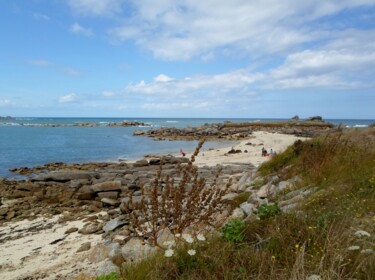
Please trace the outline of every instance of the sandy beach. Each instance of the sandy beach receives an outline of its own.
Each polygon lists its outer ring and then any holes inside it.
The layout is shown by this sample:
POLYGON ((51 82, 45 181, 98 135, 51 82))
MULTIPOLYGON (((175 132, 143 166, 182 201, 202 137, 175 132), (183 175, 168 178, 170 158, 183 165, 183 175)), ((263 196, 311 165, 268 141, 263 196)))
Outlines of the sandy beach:
MULTIPOLYGON (((77 254, 77 250, 84 242, 91 242, 91 248, 102 241, 102 236, 98 234, 83 235, 75 232, 68 235, 64 232, 71 227, 81 228, 85 224, 83 220, 59 223, 59 215, 51 216, 39 216, 34 221, 5 222, 0 228, 0 279, 4 280, 19 279, 73 279, 73 275, 77 276, 81 272, 91 272, 93 267, 98 267, 98 263, 93 264, 88 261, 88 257, 93 249, 77 254)), ((241 141, 230 147, 224 147, 216 149, 205 149, 204 145, 196 160, 196 166, 214 166, 218 164, 250 164, 257 167, 271 157, 261 157, 262 146, 268 150, 272 149, 277 152, 281 152, 298 139, 306 139, 291 135, 287 135, 262 132, 255 132, 252 137, 241 141), (232 148, 241 152, 227 154, 232 148)), ((185 157, 190 157, 192 153, 187 153, 185 157)))
MULTIPOLYGON (((205 149, 204 147, 196 159, 195 164, 199 166, 205 166, 203 165, 213 166, 219 164, 251 164, 257 167, 270 158, 261 156, 261 151, 263 146, 268 151, 272 150, 277 153, 284 151, 287 147, 299 139, 303 140, 308 139, 303 137, 297 137, 293 135, 282 134, 265 132, 261 131, 254 132, 252 137, 242 140, 231 146, 217 149, 205 149), (239 153, 227 153, 232 149, 242 151, 239 153)), ((191 157, 191 152, 186 155, 191 157)))

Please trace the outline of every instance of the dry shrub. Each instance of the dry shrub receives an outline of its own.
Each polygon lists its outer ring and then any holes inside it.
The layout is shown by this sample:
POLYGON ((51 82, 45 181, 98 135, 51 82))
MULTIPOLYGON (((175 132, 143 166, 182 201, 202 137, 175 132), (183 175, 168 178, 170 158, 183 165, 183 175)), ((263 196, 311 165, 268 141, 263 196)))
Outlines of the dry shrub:
POLYGON ((175 179, 163 174, 163 162, 160 163, 160 167, 150 192, 146 193, 145 188, 141 187, 142 193, 142 200, 138 203, 134 203, 130 200, 130 206, 133 210, 131 214, 131 220, 132 224, 139 234, 145 237, 151 238, 154 245, 159 246, 163 244, 157 244, 157 235, 161 229, 168 228, 173 234, 182 233, 185 229, 194 230, 202 230, 207 225, 219 226, 216 220, 214 214, 224 208, 221 198, 226 192, 230 182, 225 186, 220 188, 217 184, 217 179, 222 171, 219 169, 211 186, 207 186, 205 178, 199 178, 198 169, 193 164, 197 155, 204 142, 200 141, 195 151, 187 165, 177 165, 177 173, 180 177, 179 183, 175 179))

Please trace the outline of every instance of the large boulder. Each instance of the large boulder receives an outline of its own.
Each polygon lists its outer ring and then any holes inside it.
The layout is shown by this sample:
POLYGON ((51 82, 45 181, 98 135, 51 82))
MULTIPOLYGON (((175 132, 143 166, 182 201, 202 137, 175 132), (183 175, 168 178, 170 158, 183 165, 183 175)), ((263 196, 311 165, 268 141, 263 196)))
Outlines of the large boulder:
POLYGON ((132 238, 123 246, 121 250, 122 252, 122 257, 123 257, 125 261, 136 261, 142 259, 146 257, 155 251, 156 249, 147 244, 143 244, 145 242, 138 238, 132 238))
POLYGON ((240 207, 247 216, 251 215, 253 212, 253 210, 257 207, 254 204, 246 202, 245 202, 241 204, 240 207))
POLYGON ((106 198, 102 198, 101 201, 102 202, 104 206, 112 206, 116 207, 120 205, 120 201, 116 200, 117 199, 106 198))
POLYGON ((147 160, 144 159, 136 161, 133 165, 135 166, 133 167, 141 167, 148 166, 149 164, 149 162, 147 160))
POLYGON ((77 199, 84 200, 90 200, 94 197, 95 193, 89 185, 84 185, 86 186, 81 187, 76 194, 77 199))
POLYGON ((172 232, 171 232, 169 228, 165 228, 161 230, 157 233, 157 244, 161 246, 164 246, 166 242, 173 242, 175 241, 175 237, 172 232))
POLYGON ((91 188, 95 193, 104 192, 118 191, 119 193, 121 190, 121 181, 117 180, 118 181, 109 181, 95 184, 91 186, 91 188))
POLYGON ((97 193, 97 194, 100 199, 105 198, 113 199, 117 199, 119 195, 119 192, 115 191, 111 191, 109 192, 101 192, 97 193))

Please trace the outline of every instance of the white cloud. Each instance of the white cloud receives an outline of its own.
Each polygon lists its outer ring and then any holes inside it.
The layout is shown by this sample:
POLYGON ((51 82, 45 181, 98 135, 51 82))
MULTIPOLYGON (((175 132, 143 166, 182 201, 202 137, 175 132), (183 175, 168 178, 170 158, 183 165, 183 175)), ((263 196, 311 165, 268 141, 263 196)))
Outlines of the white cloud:
POLYGON ((0 99, 0 107, 5 107, 10 106, 15 104, 15 102, 14 102, 10 99, 9 99, 3 98, 5 99, 0 99))
POLYGON ((112 97, 116 95, 114 92, 108 91, 103 91, 102 94, 102 96, 107 97, 112 97))
POLYGON ((374 83, 371 77, 375 76, 375 42, 367 38, 375 38, 375 30, 364 31, 352 30, 336 33, 334 38, 325 45, 313 50, 309 49, 293 53, 287 56, 283 64, 269 72, 268 83, 264 84, 264 88, 272 89, 283 88, 287 89, 292 88, 317 87, 334 88, 356 88, 374 86, 374 83), (363 83, 364 78, 367 82, 363 83))
POLYGON ((70 30, 73 33, 83 35, 87 37, 89 37, 93 35, 93 31, 89 28, 86 28, 77 23, 75 23, 71 25, 70 30))
POLYGON ((277 0, 259 1, 250 1, 246 0, 228 1, 208 0, 204 1, 196 0, 174 1, 170 0, 154 1, 150 0, 140 1, 132 0, 134 11, 131 18, 127 17, 123 25, 109 31, 110 35, 120 40, 133 40, 140 46, 151 51, 158 58, 177 60, 187 60, 193 57, 200 57, 204 60, 212 58, 213 53, 219 53, 229 48, 232 53, 243 53, 253 56, 292 51, 306 43, 326 39, 327 30, 316 30, 310 23, 324 16, 332 15, 346 9, 375 4, 375 0, 366 0, 352 1, 348 0, 338 1, 333 0, 307 1, 297 1, 291 0, 281 2, 277 0))
POLYGON ((78 101, 78 95, 74 93, 70 93, 70 94, 65 95, 58 98, 58 102, 63 104, 64 103, 73 103, 78 101))
POLYGON ((120 12, 122 8, 122 4, 126 1, 124 0, 67 0, 67 2, 70 7, 75 13, 87 15, 100 16, 109 16, 120 12))
POLYGON ((28 63, 35 66, 46 67, 52 66, 53 64, 53 63, 47 60, 29 60, 28 63))
POLYGON ((39 13, 33 13, 33 18, 36 20, 40 20, 47 21, 51 19, 47 16, 47 15, 39 13))
POLYGON ((217 92, 226 93, 234 91, 240 92, 238 91, 244 92, 248 91, 252 84, 263 79, 263 75, 258 73, 253 73, 245 69, 241 69, 236 71, 222 74, 212 75, 202 75, 180 79, 173 79, 163 74, 161 74, 154 78, 154 81, 150 83, 146 83, 142 81, 134 85, 130 85, 126 88, 126 92, 138 93, 152 95, 158 94, 159 95, 170 96, 185 95, 189 93, 191 94, 195 92, 203 93, 201 91, 212 92, 217 92))
POLYGON ((168 82, 173 80, 173 78, 166 76, 168 75, 161 74, 156 77, 154 79, 155 82, 168 82))
POLYGON ((35 66, 40 67, 48 68, 65 74, 71 76, 78 76, 82 74, 82 72, 81 71, 71 67, 67 67, 62 65, 59 65, 55 63, 48 60, 40 59, 36 60, 30 60, 26 63, 28 63, 35 66))

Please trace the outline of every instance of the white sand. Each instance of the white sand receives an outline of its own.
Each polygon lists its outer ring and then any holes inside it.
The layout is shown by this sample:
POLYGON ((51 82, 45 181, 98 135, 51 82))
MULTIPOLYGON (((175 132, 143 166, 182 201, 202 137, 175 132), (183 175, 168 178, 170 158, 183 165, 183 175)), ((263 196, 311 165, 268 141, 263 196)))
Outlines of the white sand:
POLYGON ((55 216, 52 218, 38 218, 32 221, 25 220, 17 222, 10 222, 0 227, 0 235, 3 239, 5 236, 15 238, 0 244, 0 280, 23 279, 32 276, 38 279, 75 279, 67 275, 73 273, 77 276, 81 270, 86 271, 90 265, 86 259, 89 252, 75 253, 81 244, 87 242, 91 242, 92 247, 101 241, 101 235, 82 235, 76 232, 67 235, 63 232, 72 227, 83 228, 84 221, 74 221, 61 224, 57 223, 59 216, 55 216), (55 244, 50 243, 65 236, 65 239, 55 244), (30 233, 29 229, 35 227, 40 229, 30 233), (44 230, 39 228, 44 226, 44 230))
MULTIPOLYGON (((245 140, 242 140, 230 147, 208 150, 203 147, 195 162, 199 166, 213 166, 217 164, 252 164, 257 167, 264 162, 270 159, 270 157, 262 157, 261 154, 262 146, 269 152, 271 148, 278 153, 284 151, 289 146, 299 139, 306 140, 306 138, 289 135, 258 131, 253 133, 252 137, 245 140), (240 153, 232 154, 228 154, 231 148, 243 151, 240 153), (247 153, 243 152, 247 149, 247 153), (245 145, 250 143, 252 145, 245 145)), ((191 153, 186 155, 187 157, 191 157, 191 153)))

